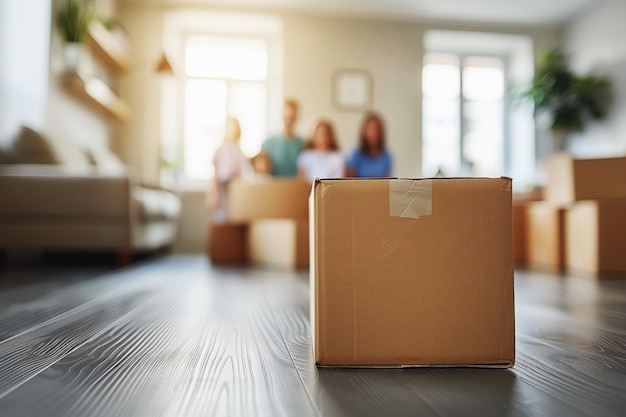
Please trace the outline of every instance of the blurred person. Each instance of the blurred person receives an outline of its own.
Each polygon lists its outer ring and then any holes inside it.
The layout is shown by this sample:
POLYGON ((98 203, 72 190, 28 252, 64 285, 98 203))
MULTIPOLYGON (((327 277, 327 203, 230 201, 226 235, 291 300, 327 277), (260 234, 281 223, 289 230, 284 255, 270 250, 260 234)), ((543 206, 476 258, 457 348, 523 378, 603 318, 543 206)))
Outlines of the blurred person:
POLYGON ((381 117, 377 113, 371 112, 366 114, 361 126, 359 142, 359 147, 350 153, 347 160, 346 176, 351 177, 387 177, 391 175, 392 169, 392 159, 391 155, 386 149, 386 141, 384 124, 381 117))
POLYGON ((300 155, 298 161, 299 175, 311 183, 317 178, 337 178, 343 176, 345 167, 343 155, 339 151, 334 129, 330 121, 322 120, 317 123, 313 135, 300 155))
POLYGON ((222 222, 226 220, 226 202, 227 186, 230 181, 243 175, 249 163, 247 158, 243 153, 239 145, 239 141, 241 136, 241 131, 238 119, 228 116, 226 124, 224 141, 218 148, 213 156, 214 174, 212 185, 207 194, 207 206, 213 213, 213 218, 214 222, 222 222))
POLYGON ((298 115, 298 105, 296 101, 292 100, 285 100, 283 111, 283 119, 284 127, 282 132, 275 136, 269 138, 262 144, 262 152, 268 155, 271 162, 271 175, 279 177, 294 177, 298 174, 297 163, 298 157, 304 146, 304 140, 295 133, 295 127, 298 115))

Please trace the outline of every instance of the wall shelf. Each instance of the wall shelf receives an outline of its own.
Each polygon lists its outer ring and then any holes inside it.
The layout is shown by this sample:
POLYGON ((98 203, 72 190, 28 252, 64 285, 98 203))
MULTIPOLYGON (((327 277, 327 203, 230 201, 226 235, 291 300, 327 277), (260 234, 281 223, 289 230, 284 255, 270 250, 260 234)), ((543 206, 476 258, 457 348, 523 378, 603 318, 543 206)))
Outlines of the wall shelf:
POLYGON ((74 73, 69 73, 64 75, 63 82, 68 91, 78 98, 86 102, 112 119, 124 122, 130 119, 132 115, 132 111, 128 104, 118 97, 108 85, 103 81, 95 77, 85 79, 74 73))
POLYGON ((125 41, 110 31, 99 22, 95 22, 90 25, 87 42, 96 58, 112 71, 119 73, 123 73, 129 70, 131 63, 131 56, 130 49, 125 41))

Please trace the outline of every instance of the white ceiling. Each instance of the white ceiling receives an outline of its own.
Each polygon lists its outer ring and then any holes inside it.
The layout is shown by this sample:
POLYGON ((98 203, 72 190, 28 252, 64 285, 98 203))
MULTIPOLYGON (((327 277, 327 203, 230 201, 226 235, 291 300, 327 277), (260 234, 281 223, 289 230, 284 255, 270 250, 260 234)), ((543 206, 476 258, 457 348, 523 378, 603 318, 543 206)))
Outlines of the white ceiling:
POLYGON ((534 25, 542 25, 562 23, 608 0, 119 0, 123 2, 158 3, 170 5, 200 5, 244 8, 248 7, 258 10, 281 10, 356 16, 380 16, 392 18, 404 18, 446 20, 454 21, 534 25))

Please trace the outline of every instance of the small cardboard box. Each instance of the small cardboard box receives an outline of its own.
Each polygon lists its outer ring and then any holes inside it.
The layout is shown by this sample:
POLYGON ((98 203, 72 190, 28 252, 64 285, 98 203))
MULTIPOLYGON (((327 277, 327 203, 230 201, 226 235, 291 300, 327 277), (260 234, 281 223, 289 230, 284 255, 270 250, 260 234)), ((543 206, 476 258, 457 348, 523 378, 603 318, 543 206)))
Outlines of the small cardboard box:
POLYGON ((277 219, 281 218, 300 219, 308 219, 308 198, 310 191, 310 184, 300 179, 282 179, 261 178, 257 179, 243 179, 234 181, 229 184, 227 198, 227 216, 230 222, 245 222, 262 219, 277 219))
POLYGON ((513 201, 512 209, 513 229, 513 233, 514 263, 517 265, 522 265, 526 264, 527 260, 527 202, 517 202, 513 201))
POLYGON ((545 188, 545 199, 550 202, 565 204, 577 201, 608 198, 626 198, 626 157, 593 159, 574 159, 569 154, 555 154, 545 160, 544 164, 548 178, 548 182, 545 188))
POLYGON ((248 225, 237 223, 216 223, 209 226, 208 251, 209 257, 214 265, 238 265, 245 264, 248 258, 247 253, 247 239, 248 225))
POLYGON ((532 268, 541 269, 554 272, 559 272, 563 270, 565 266, 565 230, 564 223, 566 207, 549 202, 536 202, 528 205, 527 210, 527 265, 532 268))
POLYGON ((581 272, 586 275, 597 276, 604 276, 617 275, 626 276, 626 199, 612 199, 608 200, 587 201, 576 203, 569 209, 566 215, 566 262, 568 270, 574 272, 581 272))
POLYGON ((309 266, 309 228, 308 219, 269 219, 253 221, 250 225, 248 236, 249 259, 255 265, 289 268, 293 269, 309 266))
POLYGON ((315 360, 319 366, 388 367, 455 365, 460 366, 511 367, 515 360, 511 194, 511 180, 507 178, 489 179, 368 179, 316 180, 310 200, 311 238, 311 323, 315 360))

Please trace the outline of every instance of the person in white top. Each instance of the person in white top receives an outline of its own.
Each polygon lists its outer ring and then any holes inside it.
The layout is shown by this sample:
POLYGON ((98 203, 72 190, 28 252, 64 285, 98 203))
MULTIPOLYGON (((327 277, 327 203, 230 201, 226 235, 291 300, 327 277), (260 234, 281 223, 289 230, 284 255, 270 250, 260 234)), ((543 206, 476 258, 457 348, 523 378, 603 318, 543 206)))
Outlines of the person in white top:
POLYGON ((332 123, 326 120, 321 120, 317 124, 314 130, 313 135, 306 146, 299 156, 298 161, 299 176, 312 183, 317 178, 338 178, 344 176, 344 166, 345 164, 343 155, 340 153, 332 123))
POLYGON ((213 158, 214 170, 214 175, 212 184, 207 195, 207 206, 213 212, 213 222, 222 222, 226 220, 226 200, 227 186, 230 181, 243 175, 249 164, 249 161, 243 153, 239 145, 239 141, 241 134, 240 125, 236 118, 228 117, 226 125, 224 141, 216 151, 213 158))

